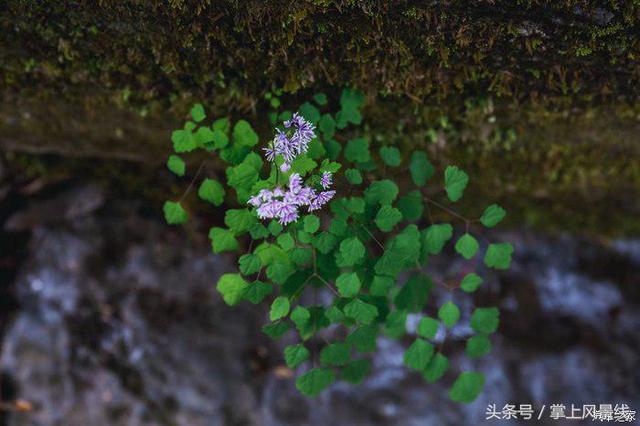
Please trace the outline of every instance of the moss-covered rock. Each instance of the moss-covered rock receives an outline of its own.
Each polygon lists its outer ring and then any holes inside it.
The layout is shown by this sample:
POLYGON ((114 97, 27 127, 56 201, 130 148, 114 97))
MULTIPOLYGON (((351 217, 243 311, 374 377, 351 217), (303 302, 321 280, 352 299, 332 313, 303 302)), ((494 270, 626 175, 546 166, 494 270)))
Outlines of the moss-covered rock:
POLYGON ((201 101, 214 113, 248 116, 268 135, 264 93, 278 86, 288 93, 282 99, 293 107, 320 89, 334 98, 343 85, 353 85, 367 94, 366 131, 378 141, 427 146, 437 163, 455 162, 476 176, 480 191, 510 199, 522 220, 580 229, 590 225, 606 232, 638 232, 640 225, 633 218, 640 209, 640 177, 637 138, 640 133, 640 37, 640 1, 501 1, 383 2, 364 0, 261 1, 157 1, 37 2, 9 0, 0 5, 0 94, 0 146, 5 150, 87 157, 104 157, 164 164, 170 130, 177 126, 194 101, 201 101))

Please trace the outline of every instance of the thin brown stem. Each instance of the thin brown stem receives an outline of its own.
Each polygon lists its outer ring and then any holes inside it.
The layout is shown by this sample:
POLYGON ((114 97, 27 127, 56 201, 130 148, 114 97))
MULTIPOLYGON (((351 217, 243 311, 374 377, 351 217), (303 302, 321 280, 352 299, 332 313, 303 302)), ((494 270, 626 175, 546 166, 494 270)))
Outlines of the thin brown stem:
POLYGON ((182 201, 187 194, 189 193, 200 174, 205 164, 205 163, 204 159, 197 170, 197 171, 186 190, 185 191, 178 201, 178 203, 182 201))

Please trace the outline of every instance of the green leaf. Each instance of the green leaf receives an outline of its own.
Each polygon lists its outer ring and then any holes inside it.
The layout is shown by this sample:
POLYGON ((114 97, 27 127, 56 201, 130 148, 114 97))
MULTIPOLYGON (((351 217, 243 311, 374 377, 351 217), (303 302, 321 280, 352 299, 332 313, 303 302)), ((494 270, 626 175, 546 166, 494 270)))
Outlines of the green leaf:
POLYGON ((311 262, 313 254, 311 249, 307 248, 298 247, 293 249, 290 253, 290 257, 293 262, 298 266, 302 266, 309 265, 311 262))
POLYGON ((224 117, 215 120, 212 125, 212 129, 215 131, 220 131, 224 133, 228 133, 230 128, 230 123, 228 118, 224 117))
POLYGON ((308 102, 305 102, 300 106, 299 111, 301 115, 313 124, 317 124, 320 119, 320 112, 315 106, 308 102))
POLYGON ((402 270, 408 267, 415 267, 420 251, 420 235, 415 225, 409 225, 386 245, 384 255, 375 263, 374 270, 376 274, 390 276, 395 278, 402 270))
POLYGON ((359 278, 355 272, 349 273, 344 273, 339 276, 336 281, 336 285, 341 296, 344 297, 349 298, 353 297, 357 295, 360 289, 361 285, 359 278))
POLYGON ((281 233, 283 229, 282 225, 278 222, 274 220, 268 225, 268 229, 269 231, 272 235, 277 237, 281 233))
POLYGON ((466 233, 461 237, 460 237, 456 243, 455 248, 456 252, 457 252, 466 259, 468 260, 474 257, 480 247, 477 241, 474 237, 467 233, 466 233))
POLYGON ((226 132, 225 132, 221 130, 217 129, 213 131, 212 136, 212 148, 215 149, 220 149, 224 148, 228 146, 229 140, 229 138, 226 132))
POLYGON ((420 320, 417 329, 417 334, 422 337, 430 339, 434 338, 439 328, 439 321, 436 320, 430 317, 425 317, 420 320))
POLYGON ((466 187, 468 183, 468 175, 457 167, 455 166, 448 166, 445 171, 445 189, 447 193, 448 198, 453 202, 457 201, 461 198, 466 187))
POLYGON ((341 378, 347 382, 353 384, 360 384, 369 373, 371 369, 371 362, 365 359, 357 360, 351 362, 344 367, 341 373, 341 378))
POLYGON ((319 105, 322 106, 326 105, 328 101, 327 98, 326 94, 319 92, 321 93, 316 93, 313 97, 314 101, 319 105))
POLYGON ((424 370, 433 355, 434 350, 433 345, 418 337, 404 353, 404 363, 408 368, 420 371, 424 370))
POLYGON ((296 157, 291 164, 291 173, 297 173, 303 176, 315 169, 317 167, 317 163, 312 159, 305 155, 301 155, 296 157))
POLYGON ((345 318, 344 313, 336 306, 330 306, 325 312, 325 316, 329 319, 331 323, 338 323, 342 322, 345 318))
POLYGON ((284 353, 285 361, 288 367, 292 369, 296 369, 300 364, 309 359, 310 353, 303 344, 299 344, 295 345, 290 345, 285 348, 284 353))
POLYGON ((344 312, 346 316, 362 324, 369 324, 378 316, 378 312, 377 308, 373 305, 365 303, 358 299, 354 299, 344 307, 344 312))
POLYGON ((344 236, 346 232, 347 228, 347 223, 345 220, 341 219, 333 219, 330 224, 329 231, 331 233, 336 236, 344 236))
POLYGON ((401 310, 396 310, 389 313, 389 314, 385 320, 384 331, 387 336, 391 338, 397 339, 403 336, 406 331, 406 327, 407 311, 401 310))
POLYGON ((429 227, 423 235, 423 243, 428 254, 439 254, 442 250, 445 244, 453 235, 453 227, 449 224, 434 224, 429 227))
POLYGON ((314 233, 319 229, 320 225, 320 221, 318 217, 314 215, 306 215, 303 221, 304 227, 304 231, 310 233, 314 233))
POLYGON ((377 333, 378 335, 377 327, 373 325, 368 325, 357 328, 350 334, 346 337, 346 342, 354 346, 356 350, 362 353, 367 353, 374 352, 376 349, 377 333))
POLYGON ((356 89, 344 88, 341 94, 340 103, 342 110, 357 110, 363 104, 364 100, 364 96, 361 92, 356 89))
POLYGON ((313 368, 296 379, 296 388, 303 394, 311 397, 315 397, 322 391, 335 381, 335 375, 332 370, 323 368, 313 368))
POLYGON ((473 402, 481 392, 484 385, 485 379, 483 374, 475 372, 463 372, 458 377, 452 386, 449 391, 449 395, 452 400, 456 402, 469 403, 473 402))
POLYGON ((258 135, 254 131, 250 124, 245 120, 240 119, 234 126, 233 131, 233 138, 234 142, 240 146, 244 146, 251 147, 255 146, 258 142, 258 135))
POLYGON ((273 291, 273 285, 259 281, 255 281, 249 285, 245 292, 244 298, 249 301, 253 304, 258 304, 262 302, 266 296, 270 295, 273 291))
POLYGON ((166 201, 163 206, 163 210, 166 222, 171 225, 178 224, 182 224, 186 222, 188 216, 186 212, 182 207, 179 202, 166 201))
POLYGON ((182 129, 180 130, 176 130, 172 132, 171 140, 172 140, 174 151, 177 153, 181 153, 193 151, 197 146, 195 138, 191 131, 192 130, 182 129))
MULTIPOLYGON (((324 145, 327 152, 327 154, 328 158, 332 160, 336 160, 339 156, 342 149, 342 145, 338 142, 332 139, 330 139, 326 141, 324 145)), ((327 137, 326 134, 325 137, 327 137)))
POLYGON ((365 163, 371 160, 369 148, 369 141, 365 138, 357 138, 348 141, 345 150, 344 154, 346 159, 351 162, 356 163, 365 163))
POLYGON ((345 266, 352 266, 358 264, 364 257, 366 251, 365 247, 357 237, 354 237, 343 240, 340 245, 340 253, 344 262, 345 266))
POLYGON ((398 200, 397 207, 402 214, 404 220, 409 221, 415 221, 419 220, 422 216, 424 211, 424 205, 422 195, 419 190, 415 190, 410 192, 403 196, 398 200))
POLYGON ((411 276, 395 297, 394 302, 397 308, 402 310, 406 310, 410 312, 417 312, 421 311, 426 303, 432 284, 430 278, 423 274, 416 274, 411 276))
POLYGON ((282 234, 277 237, 277 242, 280 247, 285 251, 289 251, 294 248, 295 244, 295 242, 293 238, 290 233, 287 232, 282 234))
POLYGON ((498 327, 499 323, 499 310, 494 307, 489 308, 476 308, 472 314, 470 323, 473 330, 478 333, 490 334, 496 331, 498 327))
POLYGON ((279 322, 268 324, 262 327, 262 331, 268 336, 272 338, 277 339, 283 336, 291 327, 290 322, 280 321, 279 322))
POLYGON ((261 261, 259 256, 254 254, 245 254, 239 258, 239 268, 242 274, 247 275, 251 275, 257 273, 260 269, 262 265, 261 261))
POLYGON ((397 197, 399 190, 398 186, 391 180, 386 179, 374 182, 368 187, 364 194, 364 197, 367 204, 373 204, 378 203, 382 205, 390 205, 397 197))
POLYGON ((216 206, 220 206, 224 200, 225 192, 223 187, 218 181, 206 178, 202 182, 199 188, 198 192, 198 196, 202 199, 216 206))
POLYGON ((498 244, 490 244, 485 254, 484 261, 485 265, 496 269, 505 270, 509 268, 511 263, 511 259, 513 252, 513 245, 509 243, 500 243, 498 244))
POLYGON ((333 117, 329 114, 323 114, 319 122, 318 126, 320 130, 323 134, 325 138, 331 138, 335 134, 336 128, 336 123, 333 117))
POLYGON ((372 283, 369 289, 370 294, 373 296, 377 296, 386 297, 388 294, 389 290, 393 287, 394 283, 393 279, 385 276, 375 275, 373 279, 372 283))
POLYGON ((438 312, 438 316, 447 328, 452 328, 458 321, 460 317, 460 311, 458 307, 452 302, 447 302, 441 306, 438 312))
POLYGON ((434 170, 433 166, 429 161, 426 153, 422 151, 415 151, 412 155, 410 162, 409 169, 413 182, 418 186, 424 186, 428 180, 434 174, 434 170))
POLYGON ((449 361, 445 356, 440 353, 436 353, 429 362, 423 372, 423 376, 428 383, 434 383, 442 377, 449 368, 449 361))
POLYGON ((227 229, 216 227, 212 227, 209 232, 209 237, 212 243, 212 247, 213 253, 217 254, 228 251, 233 251, 238 250, 239 246, 238 242, 232 232, 227 229))
POLYGON ((295 271, 294 267, 291 264, 287 258, 287 262, 275 262, 271 264, 267 267, 266 273, 268 278, 274 282, 278 284, 284 284, 287 280, 295 271))
POLYGON ((317 250, 323 254, 327 254, 331 252, 336 245, 337 241, 336 237, 328 232, 324 231, 319 234, 315 235, 312 244, 317 250))
POLYGON ((224 221, 225 225, 237 236, 242 234, 248 231, 257 221, 256 216, 252 212, 247 209, 230 209, 226 211, 224 221))
POLYGON ((217 290, 223 297, 223 299, 228 305, 233 306, 240 302, 243 298, 245 292, 250 285, 242 278, 240 274, 223 274, 217 282, 217 290))
POLYGON ((167 166, 170 171, 178 176, 184 176, 186 167, 184 162, 179 156, 175 155, 170 155, 167 162, 167 166))
POLYGON ((353 185, 358 185, 362 183, 363 179, 361 174, 359 170, 350 168, 345 171, 345 176, 348 182, 353 185))
POLYGON ((347 343, 334 343, 326 346, 321 350, 320 355, 320 362, 322 366, 339 366, 347 364, 350 360, 351 346, 347 343))
POLYGON ((250 190, 253 185, 257 182, 258 178, 258 173, 255 168, 247 164, 242 163, 237 166, 230 169, 228 175, 227 184, 237 190, 250 190))
POLYGON ((471 358, 477 358, 482 356, 490 352, 492 346, 490 340, 484 335, 475 335, 470 338, 466 343, 465 349, 465 353, 471 358))
POLYGON ((329 159, 324 159, 320 165, 319 168, 319 172, 329 172, 333 174, 337 173, 341 168, 342 166, 340 163, 332 161, 327 160, 329 159))
POLYGON ((461 280, 460 286, 463 291, 470 293, 475 291, 482 284, 483 280, 480 276, 474 273, 469 273, 461 280))
POLYGON ((389 205, 383 205, 378 212, 375 219, 375 222, 379 229, 384 232, 390 232, 396 224, 398 224, 402 219, 402 213, 398 209, 394 208, 389 205))
POLYGON ((213 149, 214 132, 210 128, 206 127, 200 127, 195 134, 195 138, 198 145, 209 149, 213 149))
POLYGON ((395 147, 391 147, 385 146, 380 149, 380 155, 384 163, 389 166, 396 167, 400 165, 401 161, 400 151, 395 147))
POLYGON ((302 230, 303 231, 298 231, 297 235, 298 241, 304 244, 311 244, 313 240, 313 234, 311 234, 302 230))
POLYGON ((196 103, 192 108, 190 112, 192 117, 195 122, 199 122, 203 120, 206 116, 202 104, 198 103, 196 103))
POLYGON ((280 319, 284 317, 289 313, 290 307, 290 303, 288 298, 284 296, 278 296, 273 302, 271 306, 270 313, 270 320, 275 321, 280 319))
POLYGON ((482 224, 487 227, 493 227, 503 220, 507 212, 497 204, 494 204, 488 207, 487 207, 480 219, 482 224))
POLYGON ((263 225, 260 223, 255 223, 251 228, 249 231, 250 235, 253 240, 263 239, 269 236, 269 232, 267 228, 263 225))

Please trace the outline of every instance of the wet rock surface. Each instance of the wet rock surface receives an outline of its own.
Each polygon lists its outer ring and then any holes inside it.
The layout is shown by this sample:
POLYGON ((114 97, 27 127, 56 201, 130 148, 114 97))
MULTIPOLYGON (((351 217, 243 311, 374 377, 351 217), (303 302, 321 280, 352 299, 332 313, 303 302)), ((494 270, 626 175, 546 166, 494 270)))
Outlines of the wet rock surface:
MULTIPOLYGON (((466 294, 453 295, 463 310, 463 318, 447 345, 455 370, 477 368, 487 375, 485 391, 475 403, 463 407, 448 401, 447 388, 455 375, 446 376, 442 385, 429 385, 401 365, 406 342, 380 339, 372 375, 360 386, 338 383, 314 401, 299 395, 282 364, 281 352, 289 337, 274 343, 259 331, 267 310, 260 306, 225 307, 214 288, 218 275, 233 268, 232 260, 210 254, 207 242, 181 229, 168 227, 154 217, 146 216, 138 203, 93 196, 91 202, 73 209, 74 196, 58 195, 64 213, 51 221, 33 219, 37 210, 25 208, 20 230, 30 227, 28 238, 19 239, 15 231, 5 231, 5 241, 23 241, 25 254, 12 278, 2 283, 2 292, 15 298, 16 305, 8 305, 3 316, 0 357, 2 401, 27 400, 33 408, 25 412, 4 412, 1 423, 11 425, 472 425, 482 423, 487 404, 530 403, 537 407, 554 403, 574 404, 627 403, 634 409, 640 408, 640 334, 640 292, 640 244, 635 239, 605 243, 569 237, 552 237, 517 231, 500 235, 517 246, 514 267, 507 274, 491 275, 475 297, 476 305, 500 305, 502 321, 490 356, 472 362, 462 355, 472 300, 466 294)), ((462 266, 450 253, 430 266, 430 272, 444 277, 462 266)), ((432 308, 451 295, 436 286, 431 297, 432 308)), ((410 318, 409 327, 415 327, 415 318, 410 318)))

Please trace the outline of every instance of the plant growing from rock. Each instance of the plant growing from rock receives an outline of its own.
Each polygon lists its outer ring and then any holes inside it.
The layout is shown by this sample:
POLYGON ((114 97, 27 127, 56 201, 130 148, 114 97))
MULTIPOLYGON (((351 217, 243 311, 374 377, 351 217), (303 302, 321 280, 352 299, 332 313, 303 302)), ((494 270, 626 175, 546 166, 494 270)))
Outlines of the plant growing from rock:
MULTIPOLYGON (((296 113, 278 112, 280 101, 270 94, 271 121, 278 124, 274 138, 263 145, 249 123, 242 119, 233 124, 226 117, 207 123, 203 105, 197 104, 191 110, 191 120, 171 135, 175 153, 168 158, 167 167, 179 177, 186 174, 186 164, 181 156, 200 149, 227 165, 224 179, 203 178, 199 183, 198 196, 205 202, 224 210, 224 225, 211 227, 209 234, 214 254, 229 252, 238 254, 238 272, 221 275, 216 288, 229 306, 242 303, 269 304, 268 319, 262 331, 275 339, 294 332, 299 342, 286 346, 283 356, 288 367, 297 372, 296 387, 304 394, 313 397, 337 380, 360 384, 371 371, 370 354, 376 351, 380 334, 392 339, 409 338, 411 342, 404 354, 405 366, 422 374, 427 383, 439 381, 451 367, 443 343, 462 316, 455 299, 458 292, 474 293, 484 282, 477 270, 481 259, 487 268, 509 269, 513 248, 510 243, 488 243, 483 254, 471 226, 493 227, 505 217, 505 210, 494 204, 487 207, 478 219, 467 219, 449 206, 462 198, 470 177, 456 166, 448 166, 440 180, 425 151, 418 150, 404 154, 395 146, 383 146, 373 153, 368 138, 356 137, 341 143, 337 134, 346 128, 361 125, 362 94, 346 88, 340 97, 340 109, 334 114, 329 113, 327 96, 318 93, 296 113), (449 243, 471 268, 447 283, 427 274, 428 259, 439 254, 449 243), (449 300, 430 313, 425 312, 430 291, 435 284, 447 288, 449 300), (431 208, 443 210, 465 225, 463 234, 455 238, 452 224, 432 221, 431 208), (400 177, 406 169, 412 187, 380 174, 380 170, 398 170, 400 177), (408 315, 420 316, 415 333, 408 334, 406 324, 408 315), (444 200, 437 201, 429 190, 442 185, 444 200), (311 339, 322 341, 322 350, 312 351, 311 339)), ((496 307, 475 307, 469 321, 474 334, 467 340, 465 354, 474 359, 487 354, 491 348, 490 336, 498 327, 499 313, 496 307)), ((483 388, 484 376, 477 371, 458 372, 449 392, 453 401, 473 402, 483 388)), ((165 202, 164 213, 168 224, 182 224, 189 216, 179 200, 165 202)))

